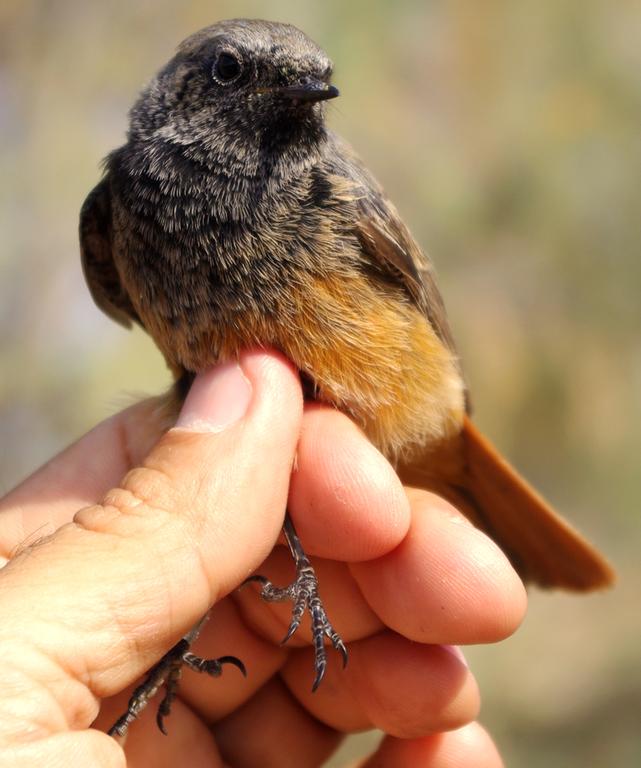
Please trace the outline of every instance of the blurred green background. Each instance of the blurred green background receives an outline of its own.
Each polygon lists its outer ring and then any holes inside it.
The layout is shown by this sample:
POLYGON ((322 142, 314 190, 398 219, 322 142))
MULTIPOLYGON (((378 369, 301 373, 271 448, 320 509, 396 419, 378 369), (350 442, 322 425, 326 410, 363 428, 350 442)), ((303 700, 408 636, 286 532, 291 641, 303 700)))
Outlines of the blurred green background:
POLYGON ((169 379, 157 352, 141 332, 128 333, 108 321, 91 303, 80 271, 76 231, 79 206, 99 176, 99 159, 123 140, 127 111, 138 89, 187 34, 222 17, 259 16, 295 23, 325 47, 334 60, 342 97, 330 106, 330 124, 347 136, 384 184, 421 243, 433 256, 472 390, 477 420, 526 475, 609 554, 621 576, 615 592, 583 598, 533 593, 529 615, 518 635, 503 644, 467 652, 484 694, 483 722, 493 731, 509 766, 641 766, 641 568, 638 506, 641 435, 641 4, 634 0, 551 0, 284 2, 193 0, 89 3, 78 0, 3 0, 0 7, 0 492, 124 402, 124 393, 156 393, 169 379))

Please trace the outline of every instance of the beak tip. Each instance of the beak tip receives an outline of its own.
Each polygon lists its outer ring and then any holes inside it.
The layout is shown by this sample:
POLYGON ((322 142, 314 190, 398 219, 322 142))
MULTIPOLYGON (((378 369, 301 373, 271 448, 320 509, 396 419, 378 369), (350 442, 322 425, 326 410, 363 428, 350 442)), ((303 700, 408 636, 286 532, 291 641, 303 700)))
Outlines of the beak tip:
POLYGON ((339 90, 335 86, 319 81, 313 81, 302 84, 298 84, 273 88, 268 90, 269 92, 278 94, 282 97, 290 100, 304 102, 316 102, 323 101, 335 98, 339 96, 339 90))

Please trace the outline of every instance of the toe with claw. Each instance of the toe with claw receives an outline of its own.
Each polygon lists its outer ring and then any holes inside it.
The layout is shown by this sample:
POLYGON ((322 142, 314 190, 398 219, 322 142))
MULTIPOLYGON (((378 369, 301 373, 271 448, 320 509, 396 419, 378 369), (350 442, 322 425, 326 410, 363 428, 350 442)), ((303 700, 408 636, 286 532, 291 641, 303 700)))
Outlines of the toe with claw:
POLYGON ((204 659, 191 653, 190 649, 205 621, 203 619, 189 634, 182 639, 152 668, 143 682, 134 691, 129 700, 127 710, 108 731, 111 736, 123 737, 133 721, 137 719, 161 686, 165 685, 165 694, 159 705, 156 720, 158 727, 163 734, 167 733, 164 724, 165 718, 170 714, 172 702, 177 694, 182 667, 186 666, 195 671, 218 677, 222 674, 223 665, 228 664, 235 666, 246 676, 245 665, 235 656, 225 656, 215 659, 204 659))
POLYGON ((284 531, 287 542, 295 561, 297 575, 295 581, 287 587, 281 588, 275 586, 263 576, 252 576, 244 582, 257 582, 262 585, 261 598, 267 602, 293 601, 293 605, 291 622, 282 643, 286 643, 296 631, 306 610, 310 613, 311 627, 315 656, 315 677, 312 687, 312 691, 316 690, 324 677, 327 661, 324 641, 326 636, 335 649, 341 653, 344 668, 347 664, 348 654, 344 642, 332 626, 328 618, 318 591, 318 580, 313 567, 304 552, 288 514, 285 520, 284 531))

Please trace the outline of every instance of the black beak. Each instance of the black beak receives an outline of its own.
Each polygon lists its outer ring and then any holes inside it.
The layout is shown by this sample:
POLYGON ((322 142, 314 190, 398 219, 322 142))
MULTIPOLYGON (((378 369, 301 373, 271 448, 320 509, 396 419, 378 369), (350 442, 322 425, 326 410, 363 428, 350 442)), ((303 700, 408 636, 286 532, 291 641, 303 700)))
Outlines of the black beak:
POLYGON ((310 102, 315 102, 327 100, 335 98, 339 96, 339 90, 334 86, 318 80, 309 80, 308 82, 293 85, 274 88, 272 92, 293 101, 310 102))

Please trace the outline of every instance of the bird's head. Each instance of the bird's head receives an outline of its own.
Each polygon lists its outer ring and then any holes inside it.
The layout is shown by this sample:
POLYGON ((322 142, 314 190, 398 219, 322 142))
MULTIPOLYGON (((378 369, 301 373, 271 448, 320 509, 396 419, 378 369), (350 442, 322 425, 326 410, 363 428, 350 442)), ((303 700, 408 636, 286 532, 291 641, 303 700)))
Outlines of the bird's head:
POLYGON ((232 162, 235 167, 251 173, 252 166, 270 157, 275 163, 282 153, 297 155, 312 151, 324 137, 324 102, 338 96, 338 91, 331 83, 332 63, 322 49, 294 26, 264 21, 240 19, 221 22, 193 34, 180 45, 176 54, 145 89, 131 111, 130 138, 165 141, 188 148, 201 159, 208 154, 232 162))

